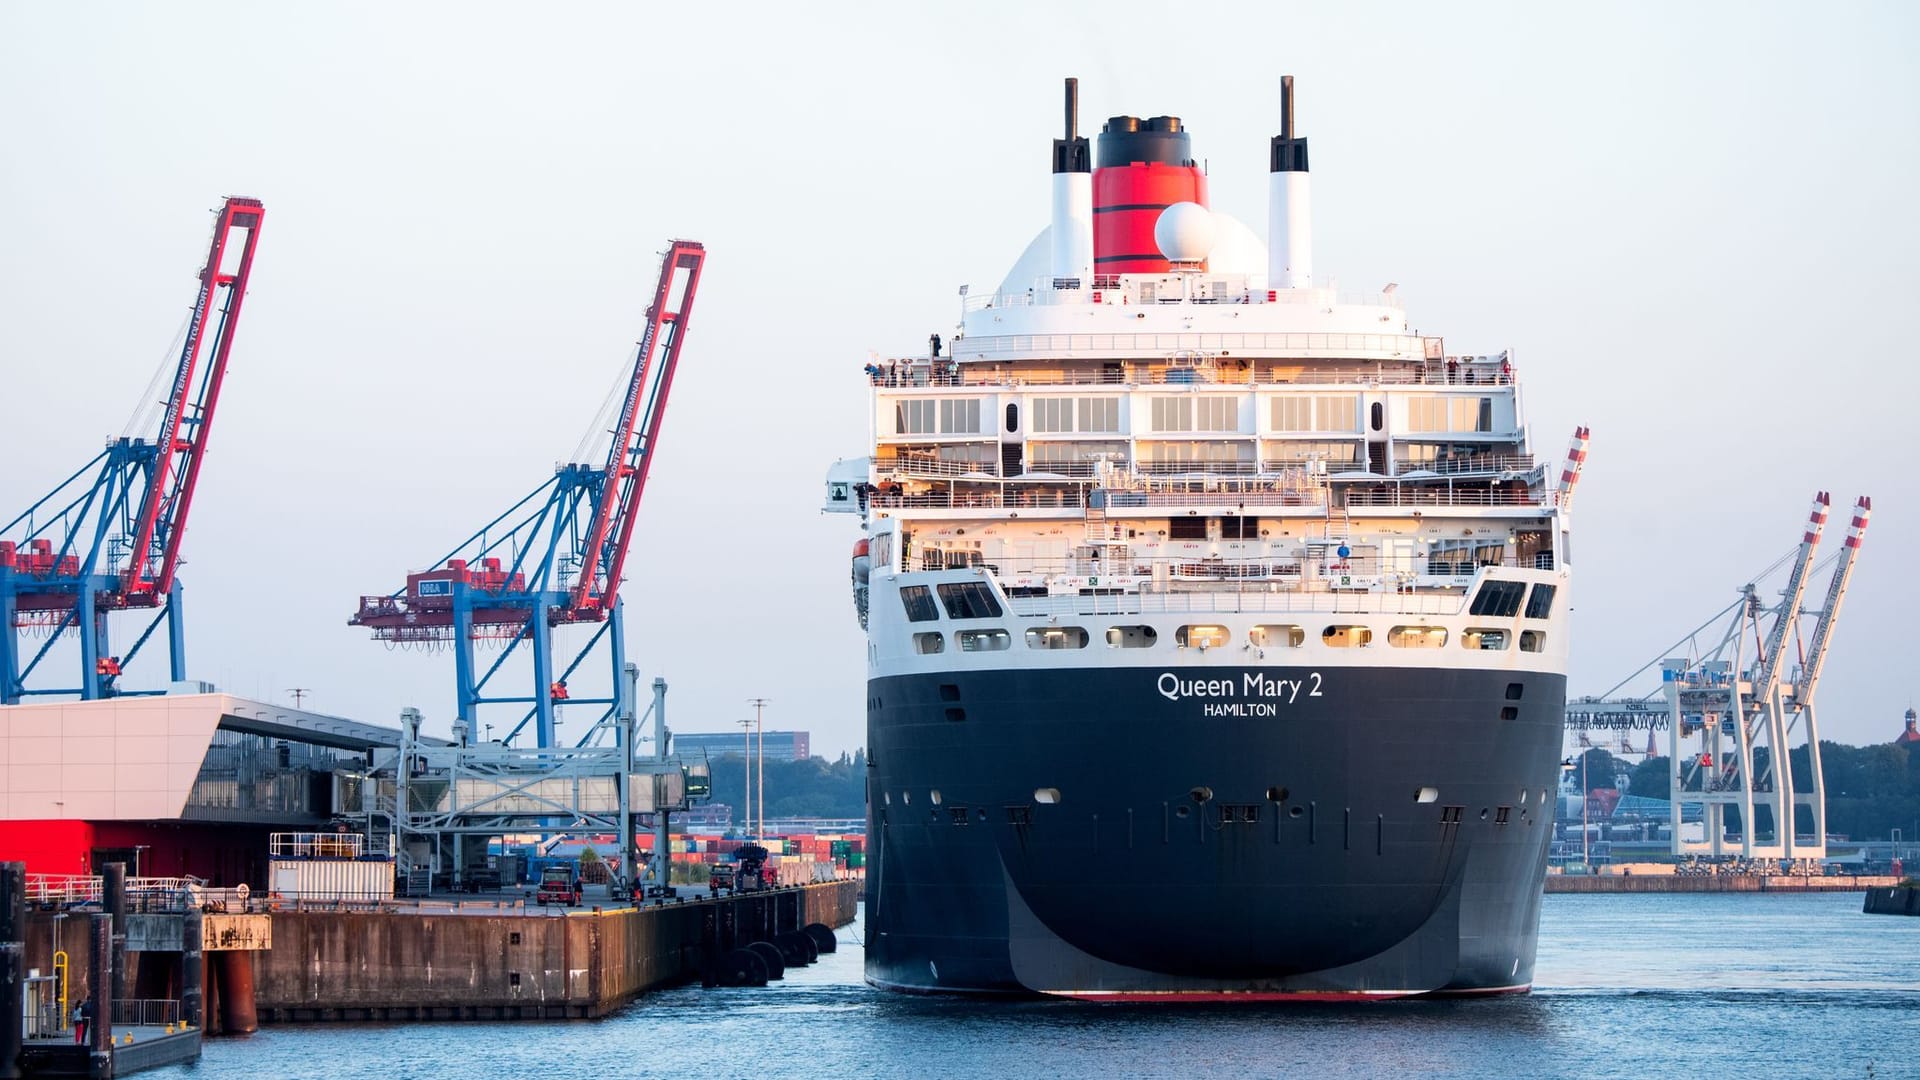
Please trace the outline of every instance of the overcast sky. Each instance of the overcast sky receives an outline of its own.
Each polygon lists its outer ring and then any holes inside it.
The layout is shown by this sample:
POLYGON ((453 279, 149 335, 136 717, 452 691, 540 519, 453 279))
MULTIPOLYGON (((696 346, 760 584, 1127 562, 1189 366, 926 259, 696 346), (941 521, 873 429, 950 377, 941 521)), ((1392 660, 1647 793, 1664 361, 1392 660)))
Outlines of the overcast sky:
POLYGON ((1181 115, 1209 169, 1214 205, 1265 234, 1266 140, 1277 131, 1278 76, 1293 73, 1315 173, 1315 266, 1357 290, 1397 281, 1416 326, 1467 352, 1513 348, 1538 453, 1557 460, 1574 425, 1592 425, 1593 451, 1578 503, 1573 694, 1603 691, 1736 597, 1737 588, 1796 542, 1812 491, 1833 491, 1835 549, 1855 494, 1875 496, 1875 516, 1819 698, 1824 736, 1858 744, 1890 739, 1920 685, 1908 632, 1920 597, 1907 562, 1920 544, 1912 438, 1920 153, 1920 10, 1906 4, 1212 5, 1188 20, 1164 4, 771 5, 8 5, 0 16, 0 521, 10 517, 121 431, 189 308, 213 208, 230 193, 266 202, 260 251, 186 545, 190 674, 263 699, 310 687, 309 707, 381 723, 413 704, 441 731, 452 713, 452 660, 386 649, 344 623, 362 593, 386 593, 544 479, 577 445, 637 336, 664 241, 689 236, 711 252, 627 573, 631 657, 670 683, 669 718, 680 731, 726 729, 765 696, 769 727, 808 729, 827 755, 863 742, 863 647, 847 588, 853 519, 817 515, 827 464, 864 452, 869 352, 907 355, 954 322, 957 284, 993 285, 1045 222, 1062 76, 1081 77, 1084 128, 1111 114, 1181 115))

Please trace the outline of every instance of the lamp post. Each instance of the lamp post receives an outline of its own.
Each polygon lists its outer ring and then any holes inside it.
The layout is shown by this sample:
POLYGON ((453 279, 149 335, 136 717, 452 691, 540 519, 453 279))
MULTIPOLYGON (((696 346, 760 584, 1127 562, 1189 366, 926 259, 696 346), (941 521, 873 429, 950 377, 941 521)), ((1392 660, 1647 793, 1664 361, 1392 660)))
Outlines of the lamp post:
POLYGON ((753 808, 753 774, 752 719, 742 719, 744 748, 743 757, 743 798, 744 804, 743 823, 744 839, 752 839, 754 833, 752 812, 753 808))
POLYGON ((754 724, 758 739, 757 765, 758 769, 758 792, 756 800, 759 808, 760 835, 764 837, 765 825, 764 774, 764 736, 763 711, 768 702, 765 698, 748 699, 756 709, 754 724))

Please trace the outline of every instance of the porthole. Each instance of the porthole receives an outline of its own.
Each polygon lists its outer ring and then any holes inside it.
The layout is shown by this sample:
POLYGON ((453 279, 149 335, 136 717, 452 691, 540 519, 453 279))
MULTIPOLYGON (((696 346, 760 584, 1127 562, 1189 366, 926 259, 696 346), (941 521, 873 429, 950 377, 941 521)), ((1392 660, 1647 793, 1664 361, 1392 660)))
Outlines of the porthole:
POLYGON ((1282 786, 1275 786, 1267 788, 1266 795, 1267 800, 1273 802, 1281 802, 1287 799, 1289 792, 1287 788, 1282 786))
POLYGON ((1011 636, 1006 630, 996 628, 977 630, 961 630, 956 634, 960 651, 966 652, 1002 651, 1011 647, 1011 636))
POLYGON ((1175 816, 1182 819, 1189 817, 1191 812, 1190 808, 1183 804, 1175 807, 1174 812, 1175 816))
POLYGON ((1062 795, 1058 789, 1049 787, 1042 787, 1034 789, 1033 796, 1034 802, 1044 805, 1054 805, 1060 803, 1062 795))
POLYGON ((1389 631, 1387 639, 1390 646, 1400 648, 1440 648, 1445 645, 1448 635, 1445 627, 1429 626, 1403 626, 1393 626, 1389 631))
POLYGON ((1299 648, 1303 645, 1305 637, 1304 629, 1298 625, 1282 624, 1265 624, 1252 627, 1249 633, 1249 641, 1258 648, 1279 647, 1299 648))
POLYGON ((1204 649, 1225 647, 1229 642, 1230 636, 1226 626, 1214 624, 1181 625, 1176 631, 1176 647, 1181 648, 1192 648, 1204 649))
POLYGON ((1208 786, 1197 786, 1189 791, 1189 797, 1197 804, 1208 802, 1214 797, 1214 791, 1208 786))
POLYGON ((1073 626, 1045 626, 1025 630, 1025 643, 1029 649, 1084 649, 1089 644, 1089 635, 1084 628, 1073 626))
POLYGON ((1297 819, 1303 816, 1304 810, 1300 805, 1294 805, 1288 808, 1288 815, 1290 818, 1297 819))
POLYGON ((1157 641, 1157 632, 1153 627, 1145 625, 1112 626, 1106 630, 1106 644, 1111 648, 1151 648, 1157 641))
POLYGON ((1437 788, 1433 787, 1420 787, 1416 794, 1416 803, 1424 804, 1437 802, 1439 793, 1437 788))
POLYGON ((1371 644, 1371 629, 1365 626, 1355 625, 1335 625, 1326 627, 1322 634, 1323 643, 1331 647, 1340 648, 1350 648, 1365 647, 1371 644))
POLYGON ((1509 635, 1507 630, 1494 628, 1466 628, 1461 635, 1461 644, 1466 649, 1479 650, 1502 651, 1509 647, 1509 635))
POLYGON ((941 792, 937 789, 931 789, 929 796, 931 803, 936 806, 940 805, 943 801, 941 792))

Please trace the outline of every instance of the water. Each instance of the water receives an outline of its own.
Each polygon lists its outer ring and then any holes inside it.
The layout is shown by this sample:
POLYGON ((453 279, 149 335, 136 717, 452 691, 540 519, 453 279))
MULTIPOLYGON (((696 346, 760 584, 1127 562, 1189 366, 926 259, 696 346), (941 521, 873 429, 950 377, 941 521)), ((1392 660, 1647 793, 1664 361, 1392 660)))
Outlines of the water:
POLYGON ((1920 1077, 1920 919, 1863 915, 1860 894, 1635 894, 1546 896, 1535 992, 1530 996, 1483 1000, 1244 1007, 1130 1007, 1057 1002, 997 1003, 882 994, 861 983, 857 925, 841 930, 841 951, 764 989, 674 989, 649 996, 606 1020, 539 1024, 385 1024, 269 1028, 246 1040, 210 1040, 201 1063, 143 1075, 194 1078, 447 1078, 900 1076, 917 1078, 1286 1076, 1607 1077, 1920 1077))

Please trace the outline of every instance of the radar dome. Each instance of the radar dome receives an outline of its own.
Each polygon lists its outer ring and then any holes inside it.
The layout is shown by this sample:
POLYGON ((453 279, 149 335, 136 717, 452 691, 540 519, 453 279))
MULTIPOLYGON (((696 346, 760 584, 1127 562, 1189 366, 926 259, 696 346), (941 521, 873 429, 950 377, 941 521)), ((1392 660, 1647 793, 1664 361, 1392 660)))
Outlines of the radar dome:
POLYGON ((1162 255, 1170 261, 1178 263, 1195 263, 1205 260, 1215 243, 1216 232, 1210 211, 1195 202, 1180 202, 1167 207, 1158 218, 1154 231, 1155 242, 1162 255))

